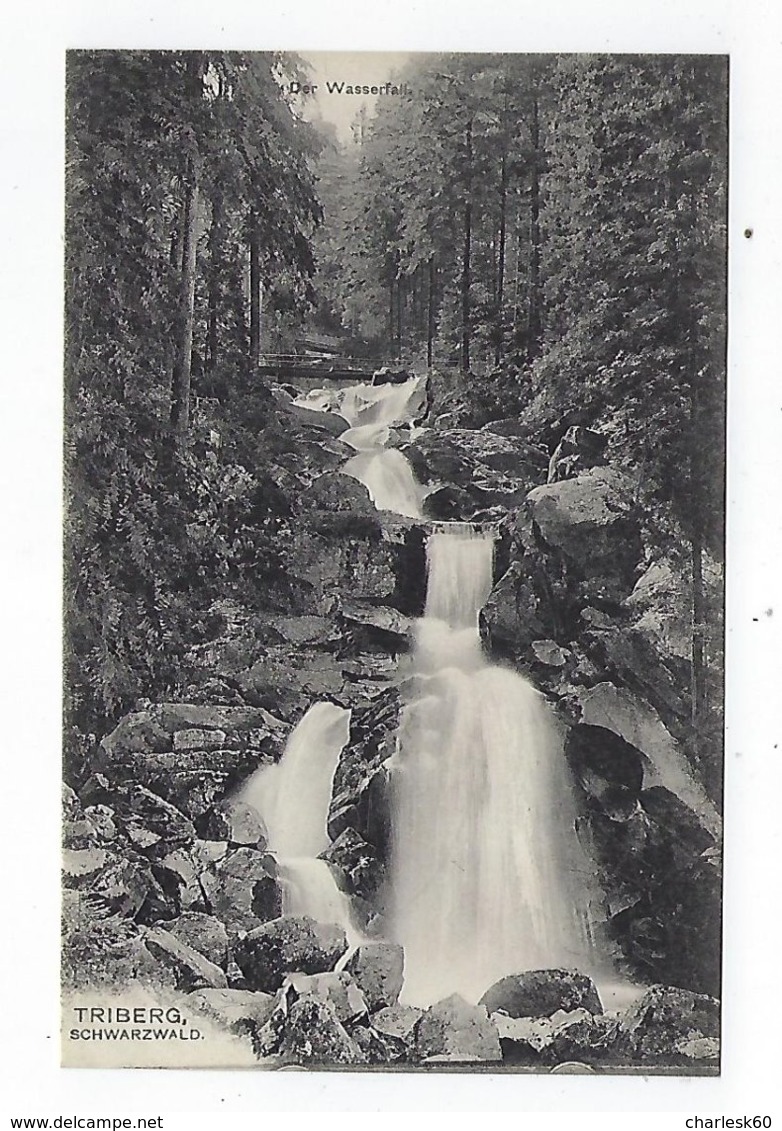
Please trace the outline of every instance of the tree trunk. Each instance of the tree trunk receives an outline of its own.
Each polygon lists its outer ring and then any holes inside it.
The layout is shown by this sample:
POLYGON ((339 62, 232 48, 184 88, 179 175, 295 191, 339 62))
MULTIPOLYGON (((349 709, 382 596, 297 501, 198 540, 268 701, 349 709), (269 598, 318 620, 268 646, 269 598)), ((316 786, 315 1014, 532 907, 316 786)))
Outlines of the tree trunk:
POLYGON ((502 358, 504 350, 504 294, 505 272, 506 237, 507 185, 507 158, 505 150, 503 150, 501 165, 499 237, 496 289, 496 305, 497 315, 495 354, 495 364, 499 364, 502 358))
POLYGON ((701 730, 706 704, 706 676, 704 631, 706 616, 703 577, 703 545, 700 529, 693 532, 691 545, 692 563, 692 659, 691 663, 692 679, 692 720, 696 750, 700 756, 701 746, 701 730))
POLYGON ((397 283, 397 306, 396 313, 397 323, 396 327, 397 349, 396 348, 397 357, 401 357, 403 334, 403 303, 404 299, 403 280, 400 276, 397 283))
POLYGON ((472 172, 472 120, 469 120, 466 131, 467 171, 466 196, 464 210, 464 234, 461 291, 461 369, 465 374, 470 371, 471 319, 471 262, 472 216, 471 188, 472 172))
POLYGON ((222 193, 217 189, 213 203, 212 220, 209 237, 208 319, 207 323, 206 364, 209 371, 213 370, 217 362, 218 350, 218 321, 220 302, 220 262, 222 239, 223 205, 222 193))
POLYGON ((191 379, 197 242, 197 225, 200 182, 200 160, 197 152, 191 152, 187 159, 182 225, 183 231, 183 265, 179 301, 178 332, 172 384, 171 419, 173 429, 180 436, 186 434, 189 428, 191 379))
POLYGON ((540 148, 539 105, 537 95, 533 98, 531 129, 531 138, 533 154, 533 176, 532 174, 530 215, 531 223, 531 248, 530 252, 528 345, 527 352, 529 361, 534 359, 540 351, 541 337, 540 251, 540 229, 539 225, 540 205, 540 148))
POLYGON ((436 267, 434 255, 429 262, 429 280, 428 303, 427 326, 427 365, 430 370, 433 364, 433 345, 435 333, 435 308, 436 286, 436 267))
POLYGON ((257 212, 253 209, 250 216, 249 248, 250 254, 250 359, 252 364, 259 364, 261 351, 261 281, 260 258, 260 224, 257 212))

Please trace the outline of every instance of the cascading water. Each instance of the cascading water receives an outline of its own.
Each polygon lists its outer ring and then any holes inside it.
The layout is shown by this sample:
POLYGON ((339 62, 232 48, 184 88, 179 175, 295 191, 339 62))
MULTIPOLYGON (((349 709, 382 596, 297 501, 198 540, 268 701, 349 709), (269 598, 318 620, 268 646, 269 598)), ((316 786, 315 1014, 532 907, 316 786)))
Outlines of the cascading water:
POLYGON ((412 378, 404 383, 373 386, 357 385, 343 390, 336 400, 319 391, 299 399, 297 403, 324 411, 336 409, 352 426, 339 438, 358 453, 347 461, 342 470, 364 484, 377 508, 413 518, 422 518, 421 503, 426 492, 416 481, 409 463, 404 455, 396 449, 387 447, 391 426, 410 423, 422 410, 425 399, 425 388, 419 378, 412 378))
MULTIPOLYGON (((629 991, 599 959, 592 942, 593 901, 601 898, 575 833, 576 805, 559 729, 542 695, 517 673, 486 663, 478 630, 478 615, 492 588, 493 537, 468 523, 437 523, 427 542, 427 592, 424 617, 417 623, 410 684, 416 689, 402 716, 391 778, 393 820, 387 929, 406 951, 403 1002, 424 1006, 455 992, 475 1003, 498 978, 530 969, 562 966, 609 975, 599 981, 606 1003, 629 991)), ((280 765, 259 778, 256 805, 265 816, 286 884, 286 911, 344 924, 353 946, 361 939, 351 927, 348 903, 317 854, 325 848, 328 794, 347 725, 329 704, 316 704, 293 734, 280 765)), ((310 393, 307 406, 340 413, 352 425, 340 438, 357 452, 342 469, 365 484, 378 508, 420 519, 424 491, 403 454, 387 446, 392 426, 412 423, 423 407, 424 389, 416 379, 397 386, 356 386, 338 393, 310 393)))
POLYGON ((339 889, 327 864, 317 856, 329 846, 327 821, 334 776, 340 754, 348 740, 350 711, 328 702, 319 702, 311 706, 290 736, 279 763, 259 769, 246 783, 239 796, 258 810, 267 828, 269 850, 277 859, 279 877, 283 890, 283 915, 307 915, 320 922, 341 924, 352 942, 357 936, 351 921, 349 900, 339 889))
POLYGON ((559 732, 541 695, 518 674, 485 663, 478 634, 478 614, 492 586, 492 538, 456 524, 430 536, 428 547, 428 585, 425 615, 418 625, 413 666, 417 693, 403 716, 393 772, 392 934, 405 947, 405 1003, 425 1005, 455 991, 475 1002, 497 978, 527 969, 560 966, 587 968, 591 965, 587 905, 588 871, 574 832, 575 809, 559 732))

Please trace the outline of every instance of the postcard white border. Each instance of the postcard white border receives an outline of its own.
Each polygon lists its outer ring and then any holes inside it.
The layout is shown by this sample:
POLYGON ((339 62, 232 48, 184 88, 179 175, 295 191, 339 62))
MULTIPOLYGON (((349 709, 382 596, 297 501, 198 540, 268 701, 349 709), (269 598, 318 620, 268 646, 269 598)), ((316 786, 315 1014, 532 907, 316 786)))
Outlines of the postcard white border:
POLYGON ((245 0, 138 0, 132 4, 55 0, 15 5, 6 13, 0 154, 3 230, 1 267, 4 371, 0 392, 6 434, 1 449, 5 539, 2 590, 6 621, 2 673, 4 764, 11 787, 3 808, 4 997, 8 1115, 170 1113, 166 1127, 262 1126, 252 1112, 535 1111, 543 1122, 591 1112, 590 1120, 632 1112, 635 1122, 685 1126, 673 1113, 779 1116, 778 932, 780 767, 780 515, 782 387, 779 339, 782 244, 780 223, 782 68, 782 21, 777 0, 632 0, 516 2, 493 0, 366 0, 350 3, 315 0, 281 0, 275 8, 245 0), (65 1070, 58 1068, 58 805, 59 799, 61 334, 63 105, 64 49, 87 46, 328 50, 677 51, 731 54, 729 516, 727 804, 725 1062, 720 1079, 379 1074, 65 1070))

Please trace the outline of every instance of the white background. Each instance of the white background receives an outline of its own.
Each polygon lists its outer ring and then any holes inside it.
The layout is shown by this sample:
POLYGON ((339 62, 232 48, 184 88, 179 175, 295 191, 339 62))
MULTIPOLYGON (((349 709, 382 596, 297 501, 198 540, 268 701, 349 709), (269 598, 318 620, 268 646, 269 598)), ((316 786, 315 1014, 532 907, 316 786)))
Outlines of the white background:
POLYGON ((638 1125, 684 1127, 684 1113, 780 1116, 780 888, 780 626, 782 619, 779 582, 782 391, 780 348, 782 29, 778 0, 671 0, 549 1, 366 0, 362 3, 285 0, 272 10, 259 3, 146 0, 120 4, 59 1, 15 5, 5 13, 0 138, 2 379, 1 495, 3 507, 1 704, 2 817, 2 1069, 8 1070, 7 1115, 164 1115, 164 1128, 259 1127, 267 1111, 535 1111, 534 1122, 570 1124, 580 1111, 602 1126, 638 1125), (61 333, 64 49, 85 46, 328 50, 681 51, 730 53, 731 61, 728 694, 726 845, 724 1067, 721 1079, 492 1076, 61 1070, 58 1066, 58 950, 61 448, 61 333))

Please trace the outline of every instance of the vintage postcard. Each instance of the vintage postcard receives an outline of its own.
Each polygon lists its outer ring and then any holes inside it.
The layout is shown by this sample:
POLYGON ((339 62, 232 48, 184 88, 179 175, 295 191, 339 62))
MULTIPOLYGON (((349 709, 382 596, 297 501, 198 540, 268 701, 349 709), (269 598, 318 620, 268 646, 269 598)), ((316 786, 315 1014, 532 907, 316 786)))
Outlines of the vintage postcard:
POLYGON ((67 52, 65 267, 65 665, 62 897, 62 1062, 65 1066, 704 1075, 720 1073, 721 1003, 724 566, 729 58, 718 54, 328 53, 78 49, 67 52))

